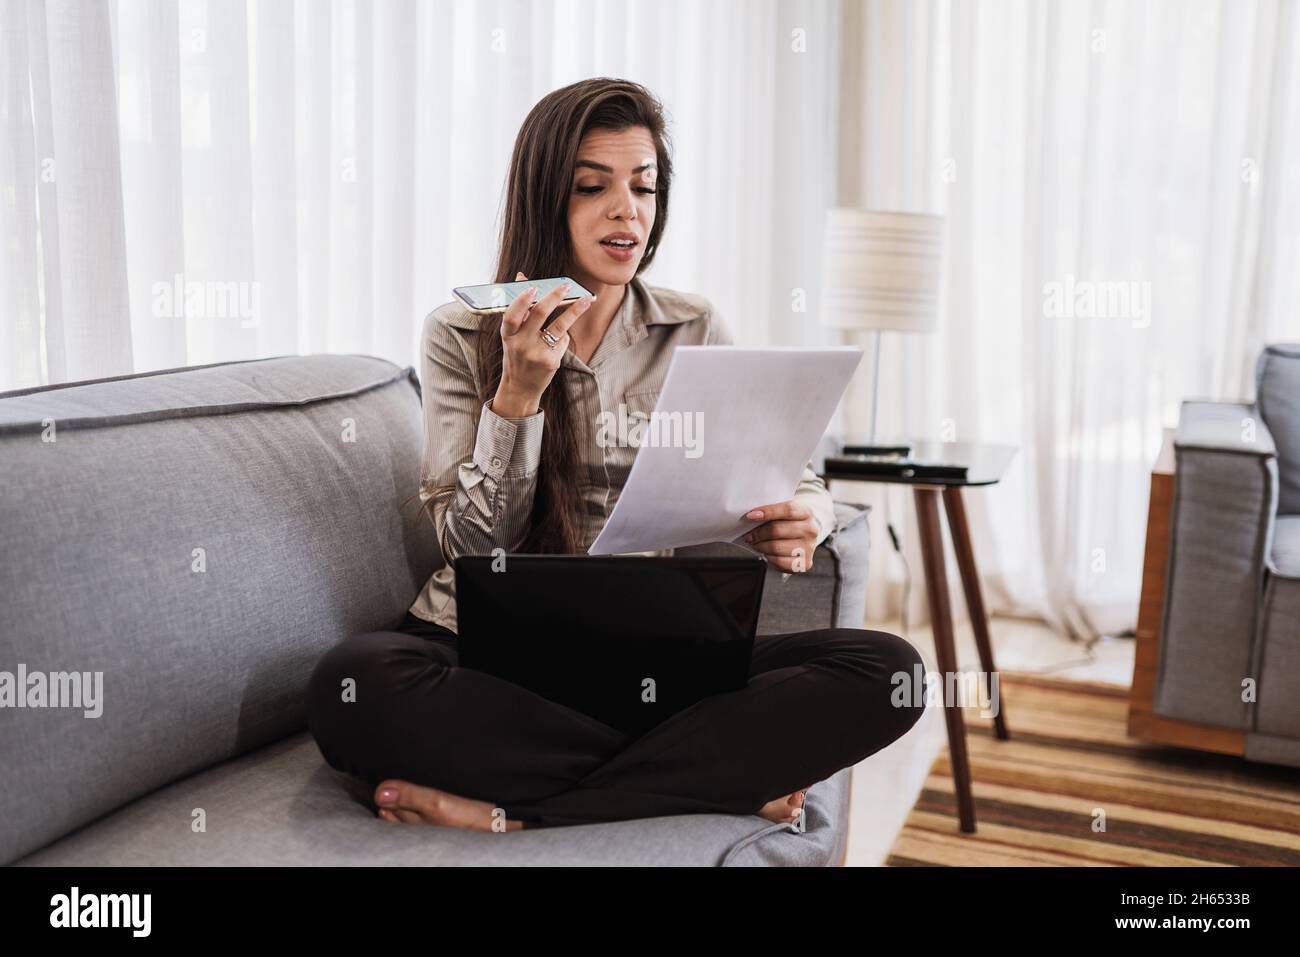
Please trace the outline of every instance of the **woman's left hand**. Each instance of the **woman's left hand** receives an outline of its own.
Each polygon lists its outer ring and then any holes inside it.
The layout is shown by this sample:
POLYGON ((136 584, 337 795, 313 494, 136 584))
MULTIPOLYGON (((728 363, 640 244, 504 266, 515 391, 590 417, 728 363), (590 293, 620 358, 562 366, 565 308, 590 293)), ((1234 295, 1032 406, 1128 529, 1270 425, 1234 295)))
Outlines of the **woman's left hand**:
POLYGON ((811 568, 820 527, 809 507, 795 500, 762 506, 747 513, 745 519, 765 519, 764 523, 745 535, 743 541, 767 556, 769 562, 784 572, 805 572, 811 568))

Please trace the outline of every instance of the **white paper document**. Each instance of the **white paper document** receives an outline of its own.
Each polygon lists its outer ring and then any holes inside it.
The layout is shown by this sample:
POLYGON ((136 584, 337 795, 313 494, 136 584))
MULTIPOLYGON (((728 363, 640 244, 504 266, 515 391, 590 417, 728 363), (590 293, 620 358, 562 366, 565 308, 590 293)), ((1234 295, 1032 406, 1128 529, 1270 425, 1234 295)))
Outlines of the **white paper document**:
POLYGON ((857 347, 805 348, 755 348, 732 346, 683 346, 676 349, 653 414, 634 417, 632 426, 602 430, 603 441, 627 441, 639 448, 615 508, 588 553, 594 555, 649 551, 720 541, 732 541, 763 522, 743 518, 750 509, 791 498, 863 353, 857 347))

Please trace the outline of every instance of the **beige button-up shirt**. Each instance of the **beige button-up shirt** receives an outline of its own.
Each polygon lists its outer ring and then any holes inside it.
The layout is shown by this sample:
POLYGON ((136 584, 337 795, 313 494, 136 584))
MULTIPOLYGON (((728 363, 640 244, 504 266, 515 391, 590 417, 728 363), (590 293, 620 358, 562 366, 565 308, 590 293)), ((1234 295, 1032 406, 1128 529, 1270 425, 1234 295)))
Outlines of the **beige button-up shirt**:
MULTIPOLYGON (((426 318, 423 330, 421 376, 425 430, 420 499, 427 502, 434 486, 455 484, 454 494, 443 493, 432 506, 434 527, 443 559, 409 610, 416 616, 456 631, 453 561, 459 555, 518 550, 527 532, 541 455, 544 411, 525 418, 503 418, 479 401, 475 357, 481 319, 457 302, 442 305, 426 318)), ((625 417, 649 416, 656 406, 674 349, 680 345, 733 344, 731 332, 704 297, 650 285, 637 278, 627 285, 621 305, 589 363, 567 351, 549 388, 567 388, 583 455, 580 483, 583 503, 583 549, 590 546, 614 508, 638 448, 632 444, 598 443, 603 411, 618 415, 620 402, 626 407, 625 417)), ((793 496, 809 506, 820 527, 819 543, 834 529, 832 497, 809 463, 793 496)), ((643 554, 671 554, 671 549, 643 554)))

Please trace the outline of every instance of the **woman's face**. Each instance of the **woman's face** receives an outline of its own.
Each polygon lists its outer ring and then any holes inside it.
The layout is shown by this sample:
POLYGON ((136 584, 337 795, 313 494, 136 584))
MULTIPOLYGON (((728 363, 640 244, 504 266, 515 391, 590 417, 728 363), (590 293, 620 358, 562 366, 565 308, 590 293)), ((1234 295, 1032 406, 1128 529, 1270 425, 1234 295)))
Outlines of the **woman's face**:
POLYGON ((573 247, 573 277, 587 283, 619 285, 628 283, 636 274, 656 215, 656 152, 653 138, 646 127, 632 127, 621 131, 593 130, 581 139, 567 213, 573 247))

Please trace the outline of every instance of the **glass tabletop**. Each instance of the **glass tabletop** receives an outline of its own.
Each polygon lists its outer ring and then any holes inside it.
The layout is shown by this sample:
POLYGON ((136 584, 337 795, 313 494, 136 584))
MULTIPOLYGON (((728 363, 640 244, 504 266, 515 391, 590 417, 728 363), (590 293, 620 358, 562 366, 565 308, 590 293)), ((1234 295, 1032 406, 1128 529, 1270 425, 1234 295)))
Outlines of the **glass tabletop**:
POLYGON ((851 437, 824 442, 813 460, 813 468, 825 479, 933 486, 981 486, 995 484, 1000 480, 1018 451, 1015 446, 992 443, 943 442, 913 439, 878 439, 873 443, 851 437), (845 444, 885 446, 900 445, 910 446, 909 464, 918 465, 959 465, 967 467, 964 478, 926 476, 922 477, 903 474, 866 474, 844 469, 827 471, 825 461, 828 456, 842 454, 845 444))

